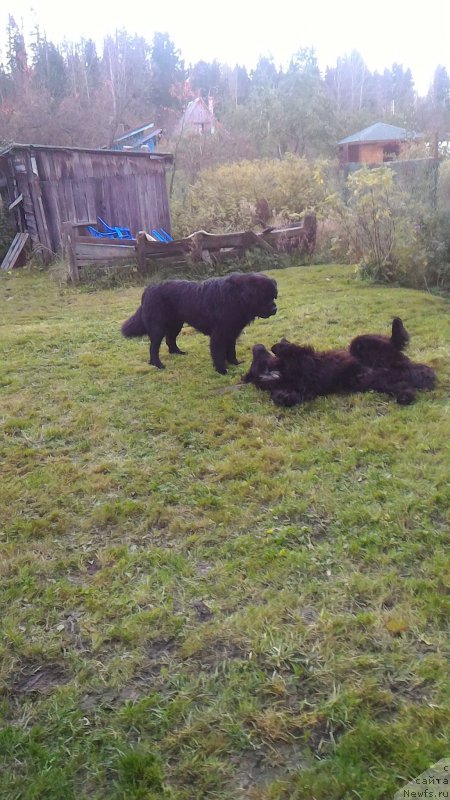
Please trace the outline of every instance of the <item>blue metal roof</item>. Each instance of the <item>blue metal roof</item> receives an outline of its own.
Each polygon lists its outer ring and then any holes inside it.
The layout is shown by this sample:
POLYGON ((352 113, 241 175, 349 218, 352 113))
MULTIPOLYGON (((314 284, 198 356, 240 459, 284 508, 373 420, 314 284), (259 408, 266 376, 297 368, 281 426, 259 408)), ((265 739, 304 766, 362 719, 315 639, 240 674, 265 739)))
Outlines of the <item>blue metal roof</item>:
POLYGON ((339 145, 355 143, 366 143, 388 141, 403 141, 421 138, 422 135, 410 130, 385 123, 376 123, 356 133, 345 138, 338 142, 339 145))
POLYGON ((154 128, 154 123, 148 123, 138 128, 127 131, 125 134, 114 140, 118 142, 119 142, 130 137, 138 134, 150 128, 154 128))
POLYGON ((153 152, 159 136, 162 132, 162 128, 154 129, 154 123, 153 123, 140 127, 142 128, 132 130, 114 140, 112 147, 115 150, 138 150, 143 147, 147 146, 151 152, 153 152))

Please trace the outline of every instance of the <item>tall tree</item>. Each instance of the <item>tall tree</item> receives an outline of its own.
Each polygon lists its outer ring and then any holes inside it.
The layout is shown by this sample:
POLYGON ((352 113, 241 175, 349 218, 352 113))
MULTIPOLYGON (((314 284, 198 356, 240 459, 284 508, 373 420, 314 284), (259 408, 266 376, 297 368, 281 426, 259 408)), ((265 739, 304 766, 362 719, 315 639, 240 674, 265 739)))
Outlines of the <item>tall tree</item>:
POLYGON ((276 68, 272 58, 264 57, 260 57, 254 70, 251 71, 250 75, 252 90, 260 90, 267 91, 277 87, 280 79, 280 73, 276 68))
POLYGON ((292 58, 287 73, 280 81, 279 92, 282 107, 275 126, 280 155, 287 151, 303 156, 317 156, 321 151, 331 153, 335 143, 337 131, 336 123, 326 87, 322 79, 314 51, 308 47, 298 51, 292 58))
POLYGON ((151 47, 151 58, 150 97, 153 104, 158 108, 176 108, 180 104, 173 89, 176 85, 184 82, 186 75, 184 67, 184 62, 181 58, 180 51, 176 49, 168 34, 156 32, 151 47))
POLYGON ((440 139, 444 139, 448 140, 450 136, 450 80, 445 66, 439 65, 435 71, 432 84, 424 105, 426 126, 433 136, 435 154, 438 147, 438 143, 440 139))
POLYGON ((143 38, 129 35, 126 31, 122 30, 115 33, 114 37, 108 36, 104 42, 102 65, 105 81, 109 89, 111 100, 111 112, 109 138, 109 144, 112 144, 120 124, 125 122, 125 115, 129 114, 134 117, 133 109, 136 108, 139 115, 142 119, 142 110, 150 81, 149 55, 149 47, 143 38))
POLYGON ((33 82, 38 89, 47 91, 54 102, 57 103, 66 95, 68 88, 68 78, 66 64, 62 55, 53 43, 48 41, 45 36, 43 38, 39 38, 34 47, 33 64, 33 82))
POLYGON ((221 75, 220 66, 216 60, 210 63, 201 60, 195 64, 189 71, 189 81, 191 86, 194 91, 200 93, 203 98, 207 97, 211 94, 217 95, 220 91, 222 79, 221 75))
POLYGON ((15 80, 25 75, 28 71, 27 56, 26 48, 23 34, 20 30, 13 16, 9 15, 7 29, 7 65, 11 74, 15 80))

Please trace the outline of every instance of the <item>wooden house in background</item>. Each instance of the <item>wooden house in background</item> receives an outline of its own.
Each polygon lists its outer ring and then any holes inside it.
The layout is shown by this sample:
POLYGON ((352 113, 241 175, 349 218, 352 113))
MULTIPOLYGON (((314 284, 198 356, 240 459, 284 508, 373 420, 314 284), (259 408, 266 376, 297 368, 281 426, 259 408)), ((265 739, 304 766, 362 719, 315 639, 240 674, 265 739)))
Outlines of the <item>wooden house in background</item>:
POLYGON ((210 134, 214 134, 218 126, 218 122, 214 114, 213 107, 213 99, 211 96, 207 105, 201 96, 191 101, 190 101, 176 127, 175 133, 179 135, 181 131, 185 133, 210 134))
POLYGON ((385 123, 376 123, 347 137, 338 142, 338 155, 341 166, 345 167, 355 165, 380 166, 391 161, 400 155, 411 143, 423 139, 422 135, 406 129, 385 123))
POLYGON ((64 223, 95 223, 100 215, 111 226, 129 227, 134 237, 138 231, 162 227, 171 234, 171 226, 165 168, 174 160, 170 154, 113 150, 74 148, 24 144, 13 144, 0 151, 0 184, 3 198, 15 217, 17 231, 29 233, 35 251, 40 253, 44 261, 48 262, 62 248, 62 232, 64 223))

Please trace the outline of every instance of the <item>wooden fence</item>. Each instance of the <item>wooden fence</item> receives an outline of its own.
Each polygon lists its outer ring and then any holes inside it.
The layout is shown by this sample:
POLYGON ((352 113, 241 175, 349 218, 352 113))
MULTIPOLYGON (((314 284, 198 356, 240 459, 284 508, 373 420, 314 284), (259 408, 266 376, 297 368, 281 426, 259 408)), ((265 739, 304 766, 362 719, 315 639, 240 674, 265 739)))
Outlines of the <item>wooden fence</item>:
POLYGON ((316 232, 316 216, 311 214, 306 216, 301 224, 278 228, 268 228, 259 234, 250 230, 223 234, 210 234, 204 231, 198 231, 183 239, 163 243, 153 240, 143 231, 139 232, 134 240, 97 239, 87 234, 86 226, 94 223, 87 222, 74 224, 64 222, 62 232, 64 254, 69 263, 69 274, 72 281, 77 282, 82 278, 84 268, 91 265, 103 266, 113 268, 124 264, 136 265, 139 271, 144 272, 148 262, 166 260, 178 266, 184 266, 201 263, 212 264, 242 258, 248 250, 258 248, 273 255, 298 251, 310 254, 314 251, 316 232))

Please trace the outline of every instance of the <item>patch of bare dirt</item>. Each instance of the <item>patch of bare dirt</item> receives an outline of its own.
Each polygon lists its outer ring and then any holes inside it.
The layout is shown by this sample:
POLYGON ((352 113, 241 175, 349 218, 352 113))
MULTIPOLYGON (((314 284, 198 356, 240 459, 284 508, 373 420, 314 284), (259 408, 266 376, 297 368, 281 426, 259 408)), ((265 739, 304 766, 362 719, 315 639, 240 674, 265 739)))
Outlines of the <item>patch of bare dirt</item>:
POLYGON ((59 664, 50 664, 41 665, 27 665, 18 676, 14 679, 12 688, 15 693, 31 695, 36 694, 49 694, 60 686, 66 684, 70 678, 63 666, 59 664))

